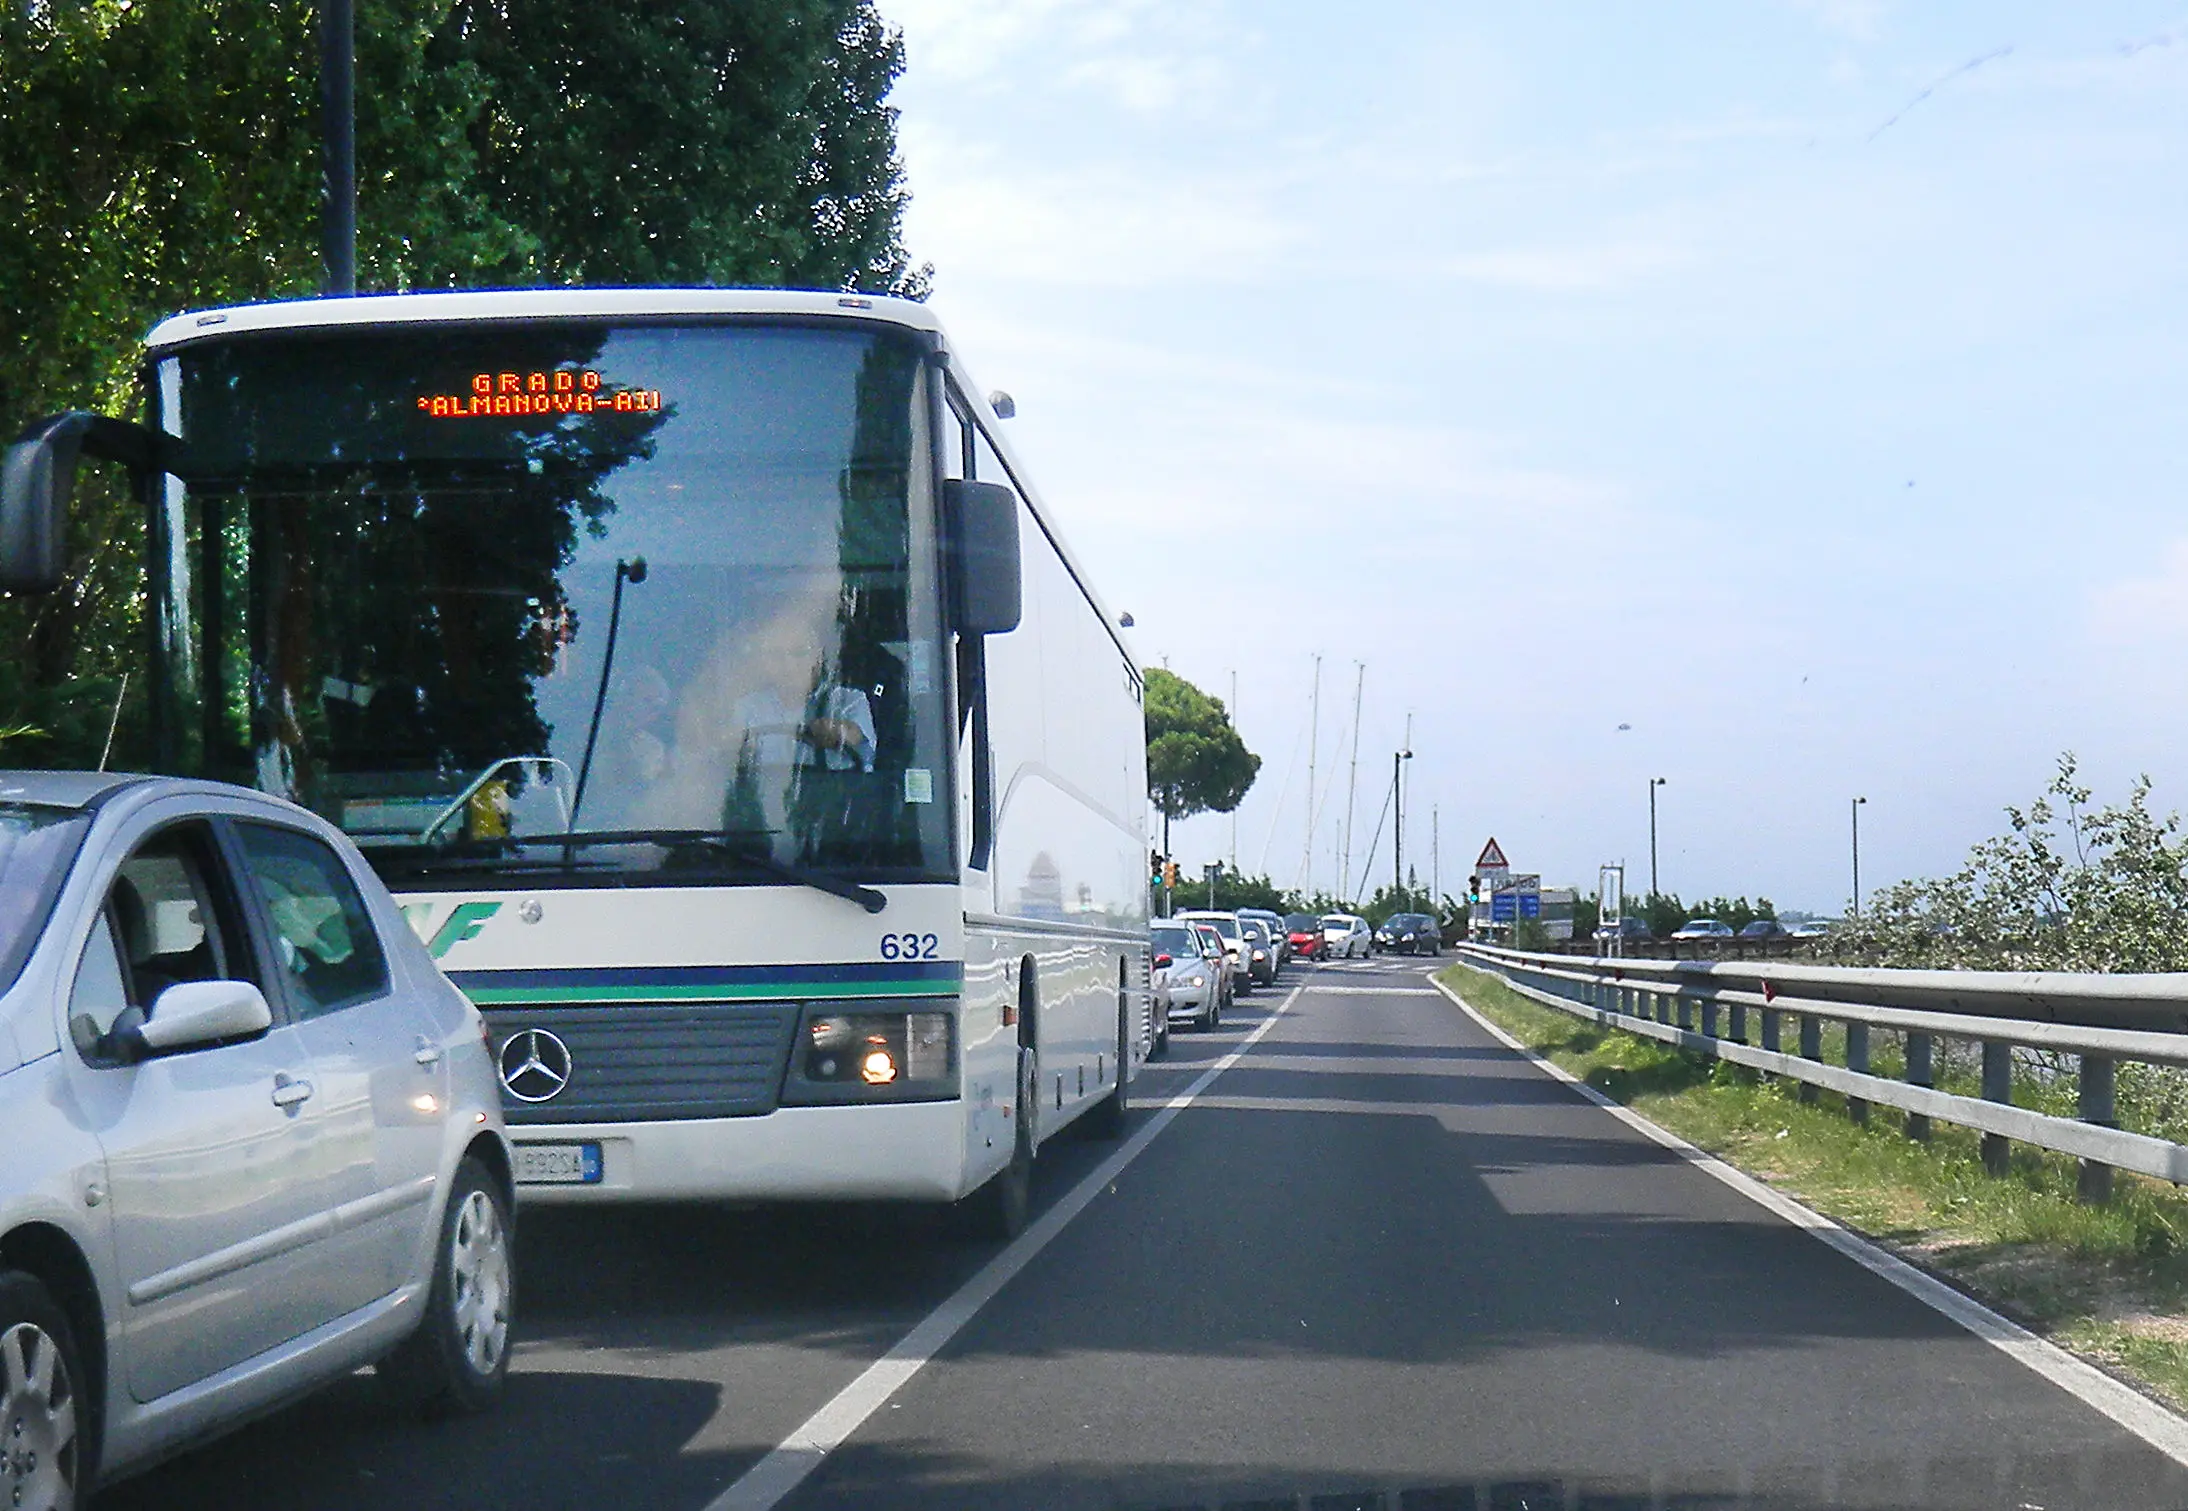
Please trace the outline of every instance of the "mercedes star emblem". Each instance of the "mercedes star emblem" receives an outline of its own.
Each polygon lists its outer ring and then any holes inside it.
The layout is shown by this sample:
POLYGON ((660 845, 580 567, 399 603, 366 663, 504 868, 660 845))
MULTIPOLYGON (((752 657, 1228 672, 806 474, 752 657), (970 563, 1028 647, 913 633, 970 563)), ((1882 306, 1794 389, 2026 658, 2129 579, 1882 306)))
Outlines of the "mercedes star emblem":
POLYGON ((539 1103, 552 1099, 566 1087, 571 1075, 572 1057, 565 1043, 552 1032, 542 1029, 523 1029, 504 1041, 498 1056, 499 1079, 510 1095, 525 1103, 539 1103))

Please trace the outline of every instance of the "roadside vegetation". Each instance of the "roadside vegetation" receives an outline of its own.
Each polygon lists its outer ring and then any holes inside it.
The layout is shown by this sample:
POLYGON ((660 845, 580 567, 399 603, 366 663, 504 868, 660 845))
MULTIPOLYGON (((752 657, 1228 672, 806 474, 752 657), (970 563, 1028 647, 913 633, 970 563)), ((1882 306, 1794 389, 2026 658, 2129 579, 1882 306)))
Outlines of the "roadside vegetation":
MULTIPOLYGON (((1994 1178, 1983 1170, 1977 1134, 1938 1123, 1928 1144, 1908 1140, 1897 1112, 1876 1107, 1866 1127, 1849 1120, 1843 1099, 1828 1091, 1804 1104, 1793 1085, 1648 1039, 1600 1027, 1530 1001, 1490 974, 1454 965, 1440 975, 1473 1007, 1522 1042, 1614 1100, 1943 1278, 2042 1335, 2137 1384, 2176 1409, 2188 1410, 2188 1195, 2161 1183, 2119 1171, 2113 1201, 2099 1208, 2076 1203, 2076 1163, 2068 1158, 2016 1144, 2009 1174, 1994 1178)), ((2016 1099, 2048 1110, 2060 1087, 2020 1076, 2029 1085, 2016 1099)))

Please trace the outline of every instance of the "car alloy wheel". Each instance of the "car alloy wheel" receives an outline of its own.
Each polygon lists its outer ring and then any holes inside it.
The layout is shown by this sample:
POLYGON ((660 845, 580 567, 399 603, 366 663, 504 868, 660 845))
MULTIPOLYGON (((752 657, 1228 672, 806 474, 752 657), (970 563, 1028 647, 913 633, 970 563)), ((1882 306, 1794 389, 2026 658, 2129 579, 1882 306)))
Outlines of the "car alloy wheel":
POLYGON ((0 1505, 32 1511, 71 1511, 80 1504, 84 1406, 78 1384, 81 1374, 65 1322, 40 1285, 26 1276, 0 1274, 0 1505))

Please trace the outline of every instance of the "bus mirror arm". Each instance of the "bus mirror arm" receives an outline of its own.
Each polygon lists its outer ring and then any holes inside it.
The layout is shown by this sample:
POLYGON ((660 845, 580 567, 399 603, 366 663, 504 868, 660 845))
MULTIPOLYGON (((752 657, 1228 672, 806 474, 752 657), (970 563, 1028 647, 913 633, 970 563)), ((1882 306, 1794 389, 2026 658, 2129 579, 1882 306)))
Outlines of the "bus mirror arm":
POLYGON ((140 481, 172 465, 173 439, 142 426, 83 411, 71 411, 43 419, 29 427, 0 457, 0 590, 47 593, 60 585, 65 565, 67 513, 81 456, 123 463, 140 481))

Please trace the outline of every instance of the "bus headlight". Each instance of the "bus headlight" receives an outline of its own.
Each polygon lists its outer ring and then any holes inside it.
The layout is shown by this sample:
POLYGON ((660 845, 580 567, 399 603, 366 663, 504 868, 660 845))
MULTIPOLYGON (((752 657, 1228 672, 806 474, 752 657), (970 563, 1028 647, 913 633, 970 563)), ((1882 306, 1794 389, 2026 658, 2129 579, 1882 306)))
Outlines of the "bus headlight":
POLYGON ((844 1011, 825 1006, 809 1006, 802 1017, 784 1086, 783 1103, 790 1105, 948 1098, 957 1095, 954 1014, 946 1011, 874 1011, 862 1004, 859 1011, 844 1011))

